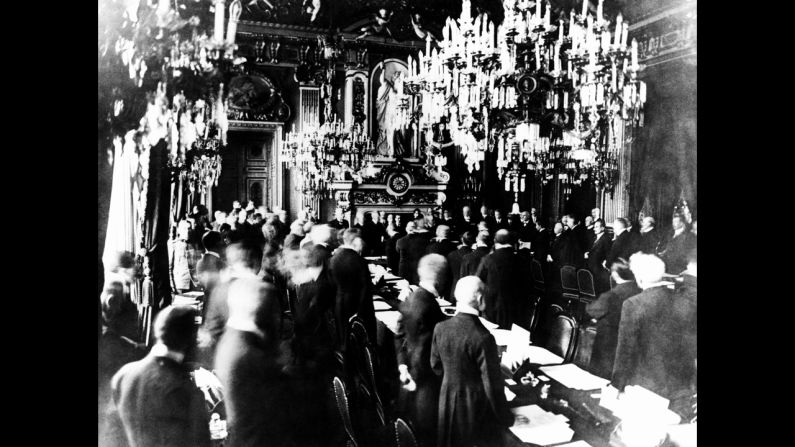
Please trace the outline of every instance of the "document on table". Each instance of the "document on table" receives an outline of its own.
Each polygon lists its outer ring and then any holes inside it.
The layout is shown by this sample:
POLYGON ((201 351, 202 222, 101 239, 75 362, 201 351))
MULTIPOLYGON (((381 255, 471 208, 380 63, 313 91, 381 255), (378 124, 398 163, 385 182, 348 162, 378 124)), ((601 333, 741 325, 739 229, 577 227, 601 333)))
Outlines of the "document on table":
POLYGON ((512 337, 511 331, 503 329, 494 329, 489 332, 494 336, 496 344, 499 346, 508 346, 511 342, 511 335, 512 337))
POLYGON ((513 401, 516 396, 516 394, 512 392, 509 388, 505 387, 504 388, 504 392, 506 399, 507 402, 509 402, 513 401))
POLYGON ((533 364, 546 365, 558 365, 563 363, 563 358, 540 346, 529 345, 524 348, 526 356, 529 362, 533 364))
POLYGON ((591 445, 586 442, 582 440, 581 440, 573 442, 564 444, 562 444, 555 447, 591 447, 591 445))
POLYGON ((573 364, 558 365, 541 367, 540 370, 553 379, 557 381, 567 388, 582 390, 589 390, 600 389, 609 383, 609 380, 598 377, 584 370, 573 364))
POLYGON ((393 333, 397 333, 398 329, 398 320, 401 315, 399 311, 385 311, 383 312, 377 312, 375 315, 377 319, 384 323, 386 327, 392 331, 393 333))
POLYGON ((515 419, 514 425, 510 427, 511 432, 519 438, 523 443, 530 443, 538 445, 546 445, 557 444, 570 441, 575 432, 568 426, 568 420, 565 416, 548 412, 544 410, 537 405, 529 405, 511 409, 515 419))
POLYGON ((446 300, 441 298, 437 298, 436 300, 440 307, 443 307, 452 306, 452 303, 446 300))
POLYGON ((373 302, 374 309, 376 312, 381 311, 388 311, 392 309, 390 305, 387 303, 383 301, 378 300, 373 302))
POLYGON ((479 317, 480 320, 485 327, 490 331, 499 327, 499 325, 495 323, 493 323, 481 317, 479 317))
POLYGON ((401 279, 401 277, 395 275, 390 272, 386 272, 383 276, 384 280, 387 281, 396 281, 401 279))

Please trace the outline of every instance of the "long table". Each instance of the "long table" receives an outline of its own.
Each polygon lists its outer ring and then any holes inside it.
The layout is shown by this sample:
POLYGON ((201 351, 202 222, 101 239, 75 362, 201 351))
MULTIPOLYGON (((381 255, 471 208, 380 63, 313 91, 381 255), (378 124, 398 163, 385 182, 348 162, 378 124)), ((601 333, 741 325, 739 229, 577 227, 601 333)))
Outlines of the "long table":
MULTIPOLYGON (((559 445, 582 440, 594 447, 611 447, 610 436, 620 421, 611 411, 599 405, 601 389, 589 390, 579 390, 567 387, 544 374, 540 369, 541 365, 527 364, 513 372, 503 368, 506 389, 515 394, 515 398, 508 402, 509 407, 514 408, 529 405, 536 405, 549 412, 566 416, 569 420, 569 426, 574 432, 572 439, 559 445), (547 379, 525 384, 521 379, 529 370, 536 377, 542 376, 547 379), (544 385, 548 385, 546 394, 542 397, 544 385)), ((378 344, 380 351, 381 364, 390 381, 397 377, 397 367, 394 349, 394 342, 400 301, 398 297, 399 291, 393 285, 403 279, 389 274, 387 279, 379 282, 374 298, 375 314, 378 321, 378 344)), ((524 443, 510 430, 505 431, 505 446, 533 446, 534 444, 524 443)), ((452 316, 451 305, 444 310, 448 316, 452 316)), ((501 345, 500 350, 501 356, 505 349, 501 345)), ((400 385, 393 385, 393 390, 400 385)))

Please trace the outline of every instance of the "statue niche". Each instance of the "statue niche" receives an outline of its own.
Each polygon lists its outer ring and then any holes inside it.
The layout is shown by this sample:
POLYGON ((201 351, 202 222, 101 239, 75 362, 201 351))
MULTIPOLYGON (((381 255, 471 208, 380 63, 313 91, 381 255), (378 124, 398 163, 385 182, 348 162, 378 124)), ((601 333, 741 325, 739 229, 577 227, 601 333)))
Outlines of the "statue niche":
POLYGON ((402 114, 406 113, 405 109, 401 107, 401 102, 406 100, 403 94, 403 81, 407 75, 407 68, 404 62, 394 59, 389 59, 378 64, 371 73, 371 92, 375 92, 371 105, 373 112, 371 135, 375 141, 376 153, 382 157, 397 158, 414 157, 418 156, 412 150, 412 136, 413 132, 410 126, 401 126, 402 114))

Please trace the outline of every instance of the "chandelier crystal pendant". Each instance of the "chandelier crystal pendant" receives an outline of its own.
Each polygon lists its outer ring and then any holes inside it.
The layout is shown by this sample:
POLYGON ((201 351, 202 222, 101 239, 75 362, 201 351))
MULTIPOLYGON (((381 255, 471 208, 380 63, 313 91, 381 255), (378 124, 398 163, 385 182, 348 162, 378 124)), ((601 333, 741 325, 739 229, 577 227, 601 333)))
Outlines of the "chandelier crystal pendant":
POLYGON ((416 62, 409 57, 409 75, 406 82, 410 90, 422 93, 420 127, 424 131, 446 118, 454 144, 458 146, 470 171, 478 169, 486 151, 497 150, 497 166, 500 179, 504 179, 506 191, 520 192, 524 187, 523 178, 531 171, 545 182, 558 177, 568 192, 570 183, 578 184, 590 177, 598 188, 612 191, 615 185, 618 149, 614 130, 617 122, 639 127, 643 125, 643 107, 646 101, 646 84, 637 79, 640 70, 637 41, 627 42, 629 26, 619 14, 613 23, 603 15, 603 0, 599 0, 596 16, 589 13, 586 0, 579 15, 573 10, 554 17, 549 1, 504 0, 504 21, 496 27, 485 14, 472 18, 470 0, 463 0, 460 18, 448 18, 438 48, 432 48, 428 39, 416 62))
POLYGON ((372 141, 359 123, 354 124, 350 129, 346 129, 343 123, 334 117, 317 128, 307 127, 300 132, 288 132, 281 143, 280 159, 284 165, 298 175, 298 190, 304 194, 312 197, 330 194, 329 185, 335 181, 346 180, 349 174, 351 179, 361 182, 365 178, 373 177, 378 173, 373 164, 376 152, 372 141))

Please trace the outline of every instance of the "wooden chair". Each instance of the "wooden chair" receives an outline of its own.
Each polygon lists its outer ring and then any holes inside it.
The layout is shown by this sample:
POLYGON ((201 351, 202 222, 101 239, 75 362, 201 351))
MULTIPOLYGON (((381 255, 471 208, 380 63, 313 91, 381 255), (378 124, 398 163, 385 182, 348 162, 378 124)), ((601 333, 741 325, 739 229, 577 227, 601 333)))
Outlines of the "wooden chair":
POLYGON ((395 447, 419 447, 416 437, 412 428, 402 419, 399 418, 394 421, 395 439, 395 447))
POLYGON ((550 351, 558 355, 564 359, 564 362, 570 362, 573 358, 576 351, 578 334, 578 325, 575 319, 565 312, 561 312, 556 315, 550 325, 548 339, 545 347, 550 351))
POLYGON ((546 289, 542 265, 538 260, 534 259, 531 262, 531 271, 533 282, 533 286, 535 291, 541 295, 545 293, 546 289))
POLYGON ((563 265, 560 270, 562 294, 563 298, 570 301, 573 300, 579 300, 579 291, 577 283, 577 271, 575 267, 568 265, 563 265))
POLYGON ((577 281, 580 298, 582 301, 591 302, 596 299, 596 294, 593 275, 589 270, 583 269, 579 269, 577 272, 577 281))
POLYGON ((350 408, 345 386, 342 380, 338 377, 334 377, 333 381, 334 395, 338 411, 342 420, 346 435, 346 445, 349 447, 358 447, 359 445, 354 434, 350 413, 350 408))
POLYGON ((374 352, 364 325, 361 319, 355 314, 349 321, 349 328, 348 335, 349 339, 347 351, 351 360, 352 358, 358 385, 357 389, 375 408, 381 426, 386 425, 386 420, 382 402, 378 393, 373 362, 374 352))

